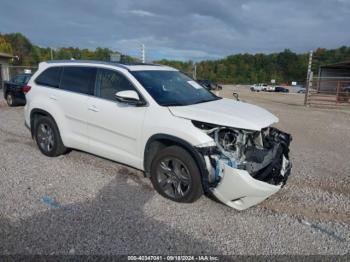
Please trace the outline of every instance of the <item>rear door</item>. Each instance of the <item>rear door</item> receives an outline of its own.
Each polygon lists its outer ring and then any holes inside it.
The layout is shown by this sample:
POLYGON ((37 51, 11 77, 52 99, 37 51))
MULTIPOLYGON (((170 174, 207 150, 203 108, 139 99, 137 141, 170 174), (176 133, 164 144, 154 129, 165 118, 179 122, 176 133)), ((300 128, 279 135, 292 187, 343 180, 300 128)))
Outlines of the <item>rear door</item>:
POLYGON ((54 118, 58 125, 61 136, 65 146, 87 151, 88 147, 87 126, 86 122, 87 114, 87 101, 90 95, 92 95, 94 91, 94 85, 96 74, 96 68, 81 66, 54 66, 48 68, 38 76, 35 80, 38 90, 36 97, 40 104, 40 108, 49 112, 54 118))
POLYGON ((88 132, 89 136, 90 152, 107 158, 139 168, 141 164, 139 143, 145 114, 147 107, 141 106, 130 105, 118 102, 115 98, 115 94, 120 91, 129 90, 133 90, 137 91, 127 77, 120 72, 115 70, 99 68, 97 72, 95 92, 95 96, 90 98, 88 102, 88 132))

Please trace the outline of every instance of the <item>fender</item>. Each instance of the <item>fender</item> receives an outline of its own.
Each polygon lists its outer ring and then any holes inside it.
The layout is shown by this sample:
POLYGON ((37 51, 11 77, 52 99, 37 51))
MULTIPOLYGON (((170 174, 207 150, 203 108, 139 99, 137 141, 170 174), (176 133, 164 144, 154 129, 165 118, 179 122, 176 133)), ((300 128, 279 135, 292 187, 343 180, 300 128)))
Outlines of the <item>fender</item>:
POLYGON ((144 154, 143 163, 146 176, 150 176, 150 163, 148 163, 147 153, 152 142, 158 141, 162 142, 163 141, 167 141, 172 142, 172 144, 178 145, 182 147, 188 151, 194 159, 199 169, 201 175, 203 188, 205 192, 208 192, 209 187, 208 176, 209 175, 205 162, 203 155, 192 145, 188 142, 182 139, 175 136, 164 134, 153 134, 148 140, 145 147, 144 154))

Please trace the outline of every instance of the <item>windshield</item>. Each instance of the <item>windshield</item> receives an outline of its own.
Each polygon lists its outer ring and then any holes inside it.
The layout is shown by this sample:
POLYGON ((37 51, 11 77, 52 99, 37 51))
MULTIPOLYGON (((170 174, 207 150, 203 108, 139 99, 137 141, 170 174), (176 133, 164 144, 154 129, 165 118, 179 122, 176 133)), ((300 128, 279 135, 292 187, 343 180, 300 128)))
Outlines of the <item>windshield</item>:
POLYGON ((146 71, 137 71, 131 72, 135 78, 136 78, 159 105, 164 106, 178 106, 189 105, 217 100, 219 98, 190 78, 178 71, 173 71, 150 70, 146 71))

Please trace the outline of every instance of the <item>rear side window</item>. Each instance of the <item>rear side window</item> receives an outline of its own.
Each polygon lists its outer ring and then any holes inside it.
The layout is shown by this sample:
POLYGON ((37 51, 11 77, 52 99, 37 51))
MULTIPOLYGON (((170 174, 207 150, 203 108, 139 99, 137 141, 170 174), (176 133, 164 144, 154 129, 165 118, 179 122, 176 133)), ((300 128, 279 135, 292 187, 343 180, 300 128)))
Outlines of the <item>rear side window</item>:
POLYGON ((25 75, 18 75, 13 78, 13 82, 17 84, 23 84, 25 80, 25 75))
POLYGON ((60 80, 61 68, 59 67, 52 67, 47 69, 38 76, 35 81, 36 84, 41 85, 57 88, 59 87, 60 80))
POLYGON ((66 90, 70 91, 84 94, 93 95, 94 91, 95 80, 96 74, 96 68, 86 67, 64 67, 63 69, 61 81, 60 85, 60 89, 66 90))
POLYGON ((124 76, 118 72, 106 69, 98 69, 96 85, 96 96, 99 97, 110 100, 115 100, 115 94, 120 91, 131 90, 135 90, 135 89, 128 79, 124 76))

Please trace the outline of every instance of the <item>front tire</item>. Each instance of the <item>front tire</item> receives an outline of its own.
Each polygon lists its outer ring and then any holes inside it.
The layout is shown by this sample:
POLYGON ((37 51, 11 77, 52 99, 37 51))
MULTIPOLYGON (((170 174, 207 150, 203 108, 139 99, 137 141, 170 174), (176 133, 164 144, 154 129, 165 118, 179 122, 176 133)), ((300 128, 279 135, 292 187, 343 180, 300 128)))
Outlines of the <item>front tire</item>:
POLYGON ((177 202, 188 203, 196 201, 203 193, 203 191, 200 172, 196 163, 192 156, 184 149, 178 146, 171 146, 163 149, 156 155, 151 164, 151 181, 156 191, 164 197, 177 202))
POLYGON ((36 119, 34 127, 35 129, 35 139, 40 151, 45 155, 49 157, 55 157, 64 154, 67 150, 63 143, 57 126, 54 120, 50 117, 45 116, 41 116, 36 119))

